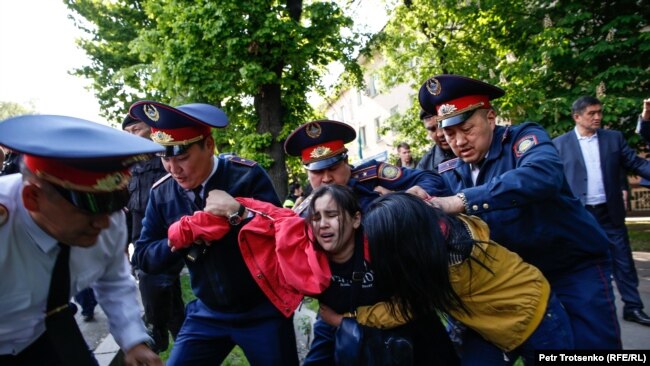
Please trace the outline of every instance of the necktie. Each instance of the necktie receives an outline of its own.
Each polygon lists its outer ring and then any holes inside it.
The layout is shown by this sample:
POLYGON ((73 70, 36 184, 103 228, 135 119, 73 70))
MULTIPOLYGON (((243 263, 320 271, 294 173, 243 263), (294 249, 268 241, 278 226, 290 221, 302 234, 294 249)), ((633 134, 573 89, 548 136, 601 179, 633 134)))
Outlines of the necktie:
POLYGON ((194 194, 194 203, 198 208, 203 209, 204 207, 204 203, 203 199, 201 195, 202 187, 202 185, 199 185, 199 186, 193 189, 192 190, 194 194))
POLYGON ((48 296, 45 321, 46 325, 46 333, 51 343, 58 354, 62 364, 90 366, 98 365, 81 333, 74 317, 74 310, 69 306, 70 296, 70 277, 69 264, 70 246, 59 243, 60 250, 57 257, 52 274, 48 296))

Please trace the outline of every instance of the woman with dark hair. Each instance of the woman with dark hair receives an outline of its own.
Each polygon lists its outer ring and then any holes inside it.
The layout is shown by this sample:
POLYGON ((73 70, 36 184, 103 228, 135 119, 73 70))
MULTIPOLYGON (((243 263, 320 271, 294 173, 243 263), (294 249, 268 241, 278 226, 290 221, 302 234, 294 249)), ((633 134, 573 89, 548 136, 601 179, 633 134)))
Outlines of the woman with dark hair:
MULTIPOLYGON (((371 305, 390 299, 378 290, 373 271, 371 267, 361 224, 361 208, 352 190, 348 186, 328 185, 317 189, 313 194, 307 219, 311 226, 315 248, 322 251, 326 254, 332 275, 330 286, 321 294, 317 296, 320 305, 319 317, 314 325, 314 340, 303 365, 335 365, 335 333, 345 317, 355 317, 358 309, 361 316, 357 320, 362 324, 378 328, 390 328, 394 326, 393 320, 378 316, 371 305)), ((383 360, 384 364, 395 364, 406 365, 415 364, 428 365, 435 364, 440 365, 457 364, 458 361, 440 320, 436 318, 426 322, 410 323, 400 327, 399 332, 409 335, 413 342, 412 355, 403 356, 396 348, 390 356, 396 359, 412 357, 411 363, 383 360)), ((375 364, 362 357, 358 364, 375 364)), ((348 360, 346 364, 357 364, 348 360)))
POLYGON ((486 224, 476 217, 463 215, 450 216, 409 194, 395 193, 383 196, 372 203, 363 220, 379 290, 392 295, 394 301, 387 306, 395 317, 403 316, 406 321, 434 319, 442 312, 448 314, 467 328, 462 337, 460 356, 463 365, 509 365, 520 356, 530 365, 534 362, 535 350, 568 349, 573 348, 573 336, 568 317, 563 307, 551 292, 549 283, 537 268, 525 262, 516 254, 489 239, 489 230, 486 224))

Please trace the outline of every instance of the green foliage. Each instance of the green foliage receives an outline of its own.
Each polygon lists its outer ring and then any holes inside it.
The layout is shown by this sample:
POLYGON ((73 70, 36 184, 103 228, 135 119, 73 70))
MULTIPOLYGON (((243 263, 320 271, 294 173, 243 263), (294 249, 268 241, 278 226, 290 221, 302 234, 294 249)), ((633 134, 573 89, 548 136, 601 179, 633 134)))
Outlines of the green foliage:
POLYGON ((26 114, 34 114, 35 112, 32 106, 27 107, 18 103, 12 102, 8 102, 0 101, 0 121, 15 116, 26 114))
MULTIPOLYGON (((353 65, 353 55, 357 42, 355 35, 344 36, 342 30, 350 28, 352 22, 335 3, 321 1, 305 3, 301 0, 273 1, 252 0, 244 2, 233 0, 212 1, 132 0, 109 1, 85 0, 65 0, 68 7, 75 12, 77 25, 88 31, 91 37, 80 44, 93 60, 93 66, 80 69, 77 73, 93 79, 98 98, 102 100, 101 110, 117 120, 134 99, 151 98, 174 105, 195 102, 209 103, 223 108, 230 118, 230 125, 224 134, 216 133, 218 151, 231 151, 256 160, 267 169, 280 195, 286 194, 287 173, 282 143, 290 131, 315 116, 307 100, 308 92, 322 90, 321 79, 327 65, 336 60, 346 65, 353 65)), ((360 75, 357 68, 350 66, 352 75, 360 75)))
MULTIPOLYGON (((634 136, 634 124, 650 85, 650 69, 647 61, 650 56, 649 9, 637 0, 607 1, 490 0, 472 1, 442 0, 413 0, 397 6, 381 37, 377 37, 375 45, 387 60, 387 65, 382 71, 382 79, 387 86, 408 82, 416 91, 428 77, 443 73, 460 74, 498 85, 507 91, 506 95, 493 103, 501 116, 515 124, 527 120, 539 121, 554 136, 570 130, 574 124, 570 115, 570 104, 581 95, 595 95, 603 101, 605 110, 604 124, 624 132, 634 147, 640 140, 634 136)), ((415 94, 413 108, 403 115, 393 118, 391 128, 399 132, 398 139, 407 141, 417 150, 429 144, 423 137, 425 132, 417 118, 418 104, 415 94)))

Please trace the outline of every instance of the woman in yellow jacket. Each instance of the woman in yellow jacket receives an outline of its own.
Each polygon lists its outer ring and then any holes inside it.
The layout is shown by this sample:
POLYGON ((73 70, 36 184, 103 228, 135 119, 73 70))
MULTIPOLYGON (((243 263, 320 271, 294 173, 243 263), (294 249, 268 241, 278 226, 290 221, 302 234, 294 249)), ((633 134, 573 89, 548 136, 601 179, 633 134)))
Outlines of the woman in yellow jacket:
MULTIPOLYGON (((462 365, 508 365, 521 356, 528 365, 534 363, 535 350, 573 349, 573 336, 567 314, 561 304, 551 292, 549 283, 537 268, 525 262, 516 254, 489 239, 489 230, 486 224, 476 217, 463 215, 449 216, 416 197, 405 193, 393 193, 380 198, 372 204, 363 221, 370 248, 370 255, 380 288, 394 296, 394 302, 388 306, 390 313, 398 319, 402 313, 406 321, 433 319, 441 312, 447 313, 466 327, 459 349, 462 365)), ((369 309, 359 309, 358 322, 370 324, 377 322, 369 309)))

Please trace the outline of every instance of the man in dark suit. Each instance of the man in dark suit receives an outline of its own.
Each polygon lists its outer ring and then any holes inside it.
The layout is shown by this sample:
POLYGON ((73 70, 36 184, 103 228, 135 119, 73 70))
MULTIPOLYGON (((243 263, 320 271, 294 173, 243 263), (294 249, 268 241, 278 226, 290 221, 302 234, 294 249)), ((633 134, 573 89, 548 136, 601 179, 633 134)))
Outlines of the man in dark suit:
POLYGON ((572 115, 576 125, 575 129, 553 140, 563 161, 565 175, 574 194, 597 220, 605 231, 610 241, 610 250, 612 261, 614 278, 624 303, 623 318, 650 327, 650 317, 643 312, 643 304, 638 291, 638 279, 630 247, 628 234, 625 224, 625 212, 622 191, 624 189, 621 178, 626 170, 650 179, 650 162, 637 156, 636 152, 628 146, 621 132, 600 128, 603 114, 602 103, 596 97, 582 96, 572 104, 572 115))

